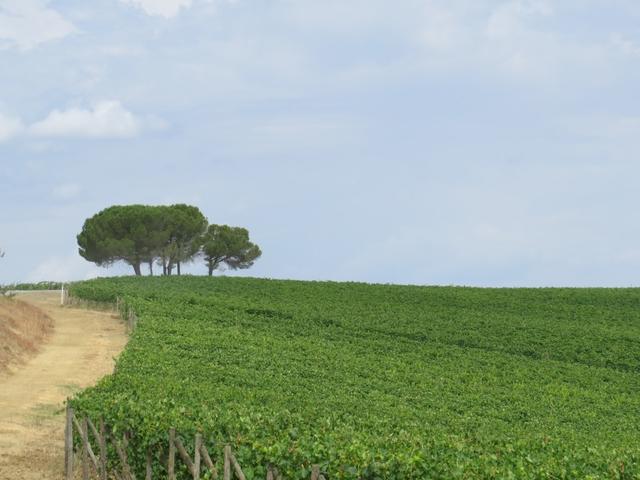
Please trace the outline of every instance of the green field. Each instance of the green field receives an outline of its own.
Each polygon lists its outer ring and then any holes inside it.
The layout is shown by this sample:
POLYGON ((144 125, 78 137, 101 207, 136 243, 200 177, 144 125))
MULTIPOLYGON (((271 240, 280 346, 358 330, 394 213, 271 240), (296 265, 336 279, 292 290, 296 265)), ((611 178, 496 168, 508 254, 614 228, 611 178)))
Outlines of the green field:
POLYGON ((130 443, 139 478, 144 478, 143 453, 147 446, 165 444, 169 427, 175 427, 190 445, 194 434, 201 431, 214 452, 231 442, 248 479, 265 478, 265 467, 271 462, 290 479, 309 478, 310 464, 319 462, 328 479, 521 478, 640 478, 640 289, 492 289, 404 286, 225 278, 168 277, 105 279, 74 284, 71 294, 90 300, 114 302, 118 295, 135 310, 140 320, 112 375, 79 395, 71 402, 80 411, 103 417, 118 430, 130 429, 137 433, 130 443))
POLYGON ((8 291, 29 291, 52 290, 60 290, 63 284, 59 282, 42 281, 37 283, 16 283, 12 284, 0 285, 0 294, 8 291))

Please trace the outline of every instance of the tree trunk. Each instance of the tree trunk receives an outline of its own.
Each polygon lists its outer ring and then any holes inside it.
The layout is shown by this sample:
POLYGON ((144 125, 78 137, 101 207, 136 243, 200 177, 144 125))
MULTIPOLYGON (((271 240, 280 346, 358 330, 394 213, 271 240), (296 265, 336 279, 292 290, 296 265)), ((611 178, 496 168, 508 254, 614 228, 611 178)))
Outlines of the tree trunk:
POLYGON ((180 276, 181 274, 181 263, 179 260, 177 263, 177 275, 180 276))
POLYGON ((140 262, 139 262, 132 264, 136 276, 141 276, 141 267, 140 262))
POLYGON ((165 277, 167 274, 167 268, 166 259, 163 258, 162 260, 163 274, 165 277))
POLYGON ((212 276, 214 271, 217 269, 220 264, 221 259, 218 257, 208 257, 210 258, 206 258, 207 263, 209 272, 209 276, 212 276))
POLYGON ((171 261, 169 261, 167 268, 167 275, 170 276, 172 275, 173 267, 173 265, 171 261))
POLYGON ((150 276, 152 276, 154 275, 153 270, 153 260, 150 260, 149 263, 149 270, 150 276))

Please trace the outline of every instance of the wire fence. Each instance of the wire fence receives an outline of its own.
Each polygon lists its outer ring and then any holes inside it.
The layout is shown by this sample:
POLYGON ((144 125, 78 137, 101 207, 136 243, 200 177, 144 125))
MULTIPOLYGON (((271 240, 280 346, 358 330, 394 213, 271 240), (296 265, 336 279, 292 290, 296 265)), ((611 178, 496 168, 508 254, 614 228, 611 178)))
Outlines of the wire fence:
MULTIPOLYGON (((101 419, 95 424, 87 415, 77 415, 73 408, 68 406, 66 412, 65 441, 65 480, 79 479, 86 480, 96 479, 101 480, 137 480, 131 464, 141 463, 141 459, 130 457, 129 445, 133 435, 130 431, 117 436, 101 419), (115 452, 115 459, 108 459, 108 453, 110 449, 115 452)), ((228 480, 246 480, 246 477, 230 445, 225 445, 221 455, 223 471, 219 472, 211 455, 212 450, 205 445, 202 434, 196 434, 191 455, 174 427, 168 431, 168 445, 157 445, 155 450, 148 447, 145 458, 145 480, 163 479, 176 480, 180 461, 185 465, 193 480, 201 480, 205 478, 228 480), (157 457, 162 459, 161 467, 156 466, 155 471, 162 470, 161 474, 154 475, 154 461, 157 457)), ((267 465, 266 480, 283 480, 282 476, 274 466, 267 465)), ((310 480, 326 480, 318 465, 312 465, 310 480)))

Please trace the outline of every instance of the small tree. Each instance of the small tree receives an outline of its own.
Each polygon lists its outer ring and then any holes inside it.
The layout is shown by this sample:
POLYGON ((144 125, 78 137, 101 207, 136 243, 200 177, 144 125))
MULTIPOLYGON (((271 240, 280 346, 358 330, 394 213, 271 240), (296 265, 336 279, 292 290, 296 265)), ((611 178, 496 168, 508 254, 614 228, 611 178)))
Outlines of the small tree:
POLYGON ((232 269, 245 269, 251 267, 255 261, 261 256, 261 252, 260 248, 249 240, 249 233, 247 229, 238 227, 232 227, 225 225, 210 225, 207 230, 202 240, 202 250, 208 270, 209 276, 212 276, 214 271, 223 264, 232 269))
POLYGON ((148 264, 149 268, 149 274, 153 276, 153 265, 162 250, 168 241, 169 236, 165 226, 166 222, 166 214, 165 210, 169 207, 159 206, 146 206, 144 218, 140 220, 144 223, 144 227, 147 237, 143 249, 142 261, 148 264))
POLYGON ((208 222, 206 218, 197 207, 181 204, 177 204, 166 208, 168 237, 169 239, 164 250, 165 255, 168 259, 167 269, 166 273, 170 275, 175 265, 179 276, 181 273, 181 265, 192 260, 199 253, 201 245, 202 237, 207 230, 208 222))
POLYGON ((0 250, 0 258, 3 258, 5 256, 5 252, 1 249, 0 250))

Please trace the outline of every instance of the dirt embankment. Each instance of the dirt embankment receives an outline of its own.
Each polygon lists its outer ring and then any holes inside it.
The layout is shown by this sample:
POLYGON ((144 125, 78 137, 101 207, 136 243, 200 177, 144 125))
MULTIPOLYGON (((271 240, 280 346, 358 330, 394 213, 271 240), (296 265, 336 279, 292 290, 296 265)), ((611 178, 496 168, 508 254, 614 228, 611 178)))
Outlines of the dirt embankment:
POLYGON ((14 298, 0 297, 0 375, 6 375, 36 353, 53 331, 53 320, 41 310, 29 304, 14 298))
POLYGON ((19 296, 32 307, 49 317, 54 323, 54 329, 35 355, 12 368, 11 374, 0 376, 0 479, 23 480, 47 479, 57 480, 63 478, 64 453, 64 400, 75 392, 94 384, 101 378, 113 371, 114 359, 125 345, 127 338, 123 322, 111 313, 59 306, 59 293, 31 293, 19 296))

